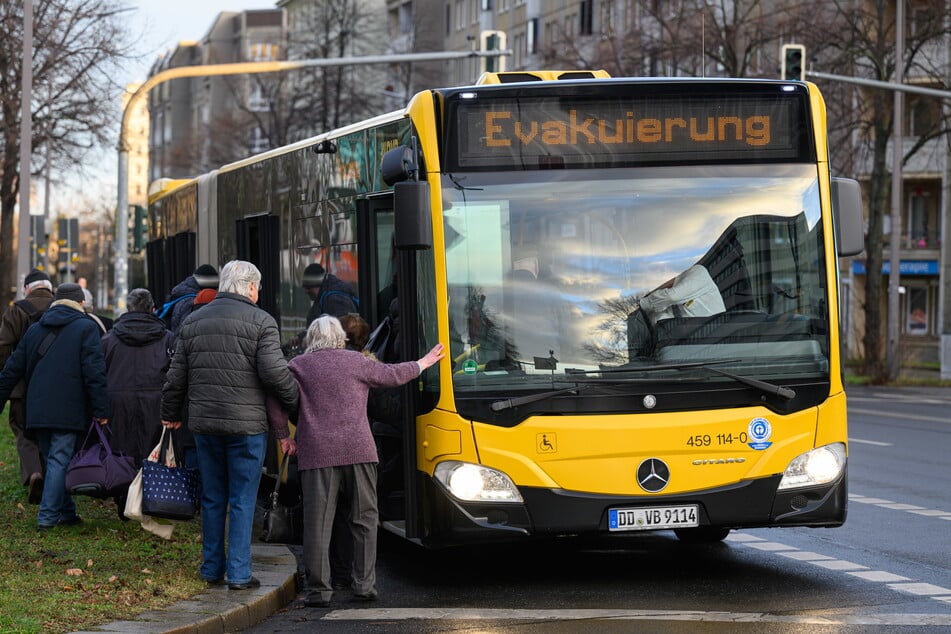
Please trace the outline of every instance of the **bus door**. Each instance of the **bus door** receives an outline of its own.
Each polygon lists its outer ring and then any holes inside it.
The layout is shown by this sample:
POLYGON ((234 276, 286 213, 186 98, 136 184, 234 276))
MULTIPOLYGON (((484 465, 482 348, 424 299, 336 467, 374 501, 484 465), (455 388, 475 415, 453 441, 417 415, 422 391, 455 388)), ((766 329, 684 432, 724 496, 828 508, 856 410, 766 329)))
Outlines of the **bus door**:
MULTIPOLYGON (((380 360, 391 362, 415 359, 418 346, 416 323, 416 256, 414 251, 397 251, 393 245, 394 222, 393 195, 389 194, 357 200, 357 226, 359 245, 359 291, 361 312, 374 331, 389 316, 391 307, 399 313, 399 349, 393 348, 392 357, 380 360)), ((393 390, 383 398, 398 398, 397 418, 385 421, 371 421, 380 457, 378 468, 378 493, 380 517, 385 527, 410 537, 417 536, 420 514, 416 485, 416 440, 415 435, 418 392, 414 381, 407 385, 393 390)))
POLYGON ((272 316, 280 324, 279 310, 277 301, 280 282, 279 262, 280 232, 280 221, 277 216, 264 214, 239 219, 236 223, 236 243, 237 258, 251 262, 260 270, 262 277, 258 305, 272 316))

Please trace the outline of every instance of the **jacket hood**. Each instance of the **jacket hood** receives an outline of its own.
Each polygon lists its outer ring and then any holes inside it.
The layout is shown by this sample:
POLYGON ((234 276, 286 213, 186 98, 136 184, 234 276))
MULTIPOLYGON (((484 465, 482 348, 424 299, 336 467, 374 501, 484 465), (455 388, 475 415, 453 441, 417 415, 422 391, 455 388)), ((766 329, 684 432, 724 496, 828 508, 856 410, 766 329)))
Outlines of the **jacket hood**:
POLYGON ((174 299, 187 294, 196 294, 203 289, 192 275, 190 275, 174 287, 169 295, 169 299, 174 299))
POLYGON ((86 316, 80 304, 71 300, 56 300, 51 304, 50 308, 46 310, 40 319, 40 324, 47 327, 59 327, 64 326, 78 319, 86 319, 86 316))
POLYGON ((141 347, 163 338, 167 332, 164 322, 153 314, 141 312, 127 312, 119 317, 115 322, 111 332, 123 343, 129 346, 141 347))

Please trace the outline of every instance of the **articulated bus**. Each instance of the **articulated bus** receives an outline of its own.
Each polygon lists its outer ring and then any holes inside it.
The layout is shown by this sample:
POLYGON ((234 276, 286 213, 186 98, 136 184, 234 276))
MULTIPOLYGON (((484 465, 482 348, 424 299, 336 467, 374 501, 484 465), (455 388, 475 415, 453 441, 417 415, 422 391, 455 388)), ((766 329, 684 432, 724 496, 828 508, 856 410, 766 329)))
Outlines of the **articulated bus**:
POLYGON ((739 527, 840 526, 847 508, 847 422, 840 347, 838 256, 862 251, 861 199, 857 182, 830 176, 824 102, 815 85, 799 81, 609 78, 605 73, 547 72, 490 74, 475 85, 420 92, 402 109, 228 165, 192 180, 157 182, 150 204, 150 287, 158 301, 199 263, 249 259, 263 272, 260 306, 275 317, 289 356, 312 303, 301 287, 304 268, 315 261, 355 287, 362 316, 376 328, 397 296, 401 357, 415 360, 438 341, 448 346, 448 357, 402 391, 402 440, 382 462, 400 465, 392 486, 381 488, 381 520, 385 528, 427 547, 545 537, 630 535, 638 531, 672 530, 684 542, 716 542, 739 527))

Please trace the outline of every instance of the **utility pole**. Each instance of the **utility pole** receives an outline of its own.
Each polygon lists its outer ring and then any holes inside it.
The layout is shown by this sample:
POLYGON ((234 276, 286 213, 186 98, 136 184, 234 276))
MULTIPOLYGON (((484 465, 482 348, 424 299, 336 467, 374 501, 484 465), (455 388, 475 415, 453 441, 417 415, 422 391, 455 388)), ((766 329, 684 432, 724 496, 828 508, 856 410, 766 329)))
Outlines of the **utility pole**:
POLYGON ((20 164, 18 180, 19 198, 17 261, 17 290, 22 289, 25 278, 29 271, 30 263, 30 230, 31 226, 30 209, 30 177, 32 153, 32 82, 33 24, 33 0, 24 0, 22 56, 21 122, 20 129, 20 164))
MULTIPOLYGON (((889 251, 890 257, 890 266, 888 286, 888 305, 886 367, 887 376, 890 381, 894 381, 898 376, 900 369, 899 343, 900 339, 900 253, 902 246, 901 210, 903 197, 902 184, 903 129, 903 92, 894 91, 892 159, 893 163, 891 190, 891 213, 889 251)), ((896 30, 895 81, 900 84, 903 80, 904 46, 904 0, 896 0, 896 30)), ((869 275, 878 273, 869 271, 869 275)))
POLYGON ((512 54, 511 50, 415 53, 386 55, 236 63, 177 67, 162 71, 148 78, 133 94, 127 102, 122 115, 118 146, 118 181, 115 246, 115 316, 125 313, 128 282, 128 226, 129 216, 128 183, 129 149, 127 138, 127 127, 135 104, 156 86, 168 81, 180 78, 280 72, 311 67, 328 67, 345 65, 392 64, 397 63, 508 56, 512 54))

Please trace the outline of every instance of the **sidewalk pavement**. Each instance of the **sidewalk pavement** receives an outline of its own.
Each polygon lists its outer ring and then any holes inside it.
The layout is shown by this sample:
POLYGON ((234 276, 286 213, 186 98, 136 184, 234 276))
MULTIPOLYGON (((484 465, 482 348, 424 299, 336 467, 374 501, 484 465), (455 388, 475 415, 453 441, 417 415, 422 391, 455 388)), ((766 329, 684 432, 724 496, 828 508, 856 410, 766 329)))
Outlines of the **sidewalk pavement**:
POLYGON ((260 543, 252 543, 252 572, 261 582, 261 587, 252 590, 232 591, 226 586, 210 587, 203 593, 190 599, 177 602, 163 609, 146 612, 138 615, 135 620, 117 621, 100 625, 74 634, 100 634, 106 632, 133 634, 218 634, 246 629, 264 620, 293 601, 297 595, 297 580, 298 564, 295 555, 285 546, 260 543))

